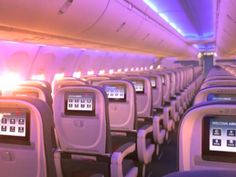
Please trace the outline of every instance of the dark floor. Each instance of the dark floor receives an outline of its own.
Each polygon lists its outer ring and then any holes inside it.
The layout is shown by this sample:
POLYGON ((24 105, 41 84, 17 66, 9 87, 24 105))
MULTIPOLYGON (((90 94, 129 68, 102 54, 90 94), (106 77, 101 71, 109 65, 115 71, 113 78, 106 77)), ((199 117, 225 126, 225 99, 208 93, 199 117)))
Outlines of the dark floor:
POLYGON ((178 171, 177 158, 177 131, 173 132, 172 132, 170 136, 169 141, 162 145, 160 155, 154 159, 148 168, 148 177, 160 177, 172 172, 177 171, 178 171))

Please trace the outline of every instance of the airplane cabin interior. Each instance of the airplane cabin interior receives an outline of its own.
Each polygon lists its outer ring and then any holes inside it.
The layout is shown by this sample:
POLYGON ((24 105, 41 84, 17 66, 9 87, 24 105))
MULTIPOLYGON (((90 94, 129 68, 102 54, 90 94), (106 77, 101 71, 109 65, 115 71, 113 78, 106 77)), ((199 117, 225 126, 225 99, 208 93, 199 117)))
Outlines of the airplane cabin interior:
POLYGON ((20 0, 14 1, 0 0, 0 177, 176 177, 236 177, 236 37, 236 0, 50 0, 20 0))

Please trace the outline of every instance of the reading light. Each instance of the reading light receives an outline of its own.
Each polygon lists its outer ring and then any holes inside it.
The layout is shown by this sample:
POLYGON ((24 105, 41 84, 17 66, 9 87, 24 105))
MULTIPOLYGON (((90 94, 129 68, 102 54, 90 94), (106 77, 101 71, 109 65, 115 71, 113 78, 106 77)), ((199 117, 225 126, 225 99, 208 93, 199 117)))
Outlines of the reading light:
POLYGON ((148 68, 151 70, 155 67, 152 65, 148 68))
POLYGON ((137 68, 134 70, 139 71, 139 67, 135 67, 137 68))
POLYGON ((159 65, 158 64, 157 69, 161 69, 161 65, 159 65))
POLYGON ((0 88, 3 94, 4 95, 8 95, 8 92, 14 89, 15 89, 15 88, 22 80, 22 78, 17 73, 11 72, 7 72, 2 74, 1 73, 0 80, 0 88))
POLYGON ((77 71, 79 72, 74 72, 73 75, 73 77, 78 78, 82 77, 81 76, 81 72, 77 71))
POLYGON ((98 74, 100 75, 104 75, 105 74, 105 70, 100 70, 98 74))
POLYGON ((31 76, 31 80, 39 80, 44 81, 45 79, 45 75, 43 74, 39 74, 37 75, 33 75, 31 76))
POLYGON ((146 68, 145 66, 144 70, 148 70, 147 66, 146 68))
POLYGON ((87 74, 88 75, 94 75, 94 71, 90 70, 92 71, 88 71, 87 74))
POLYGON ((134 69, 135 68, 131 68, 130 72, 131 70, 133 73, 134 69))

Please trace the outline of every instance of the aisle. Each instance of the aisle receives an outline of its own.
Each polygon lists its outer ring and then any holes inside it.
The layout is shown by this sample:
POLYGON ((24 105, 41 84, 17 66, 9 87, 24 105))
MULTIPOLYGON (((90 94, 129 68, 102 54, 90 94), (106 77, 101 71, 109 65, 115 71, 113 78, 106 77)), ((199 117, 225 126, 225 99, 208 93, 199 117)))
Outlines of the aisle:
POLYGON ((170 141, 162 146, 162 153, 161 153, 159 158, 154 159, 150 166, 150 172, 148 176, 151 177, 160 177, 167 174, 178 170, 177 161, 177 132, 173 132, 170 137, 170 141))

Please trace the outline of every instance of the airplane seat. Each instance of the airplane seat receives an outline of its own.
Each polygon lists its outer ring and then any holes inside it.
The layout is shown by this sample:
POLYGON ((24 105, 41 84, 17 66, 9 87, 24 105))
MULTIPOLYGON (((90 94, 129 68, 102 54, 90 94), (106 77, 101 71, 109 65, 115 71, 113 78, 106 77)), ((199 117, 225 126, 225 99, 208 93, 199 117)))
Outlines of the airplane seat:
POLYGON ((46 103, 38 99, 28 97, 5 96, 0 98, 1 125, 0 136, 0 164, 1 176, 6 177, 56 177, 56 173, 53 154, 56 147, 54 129, 53 117, 52 112, 49 107, 46 103))
POLYGON ((169 174, 164 176, 165 177, 235 177, 235 171, 231 171, 217 170, 193 170, 191 171, 175 172, 169 174))
POLYGON ((166 140, 168 136, 168 132, 172 131, 174 129, 174 125, 175 125, 173 120, 172 119, 171 114, 171 110, 173 111, 173 109, 171 109, 171 102, 170 99, 171 99, 170 92, 170 77, 168 73, 164 72, 163 73, 159 73, 163 75, 163 82, 162 80, 163 86, 162 88, 163 92, 163 98, 162 109, 159 110, 162 112, 163 112, 164 121, 163 123, 166 130, 167 130, 166 135, 166 140))
POLYGON ((42 80, 27 80, 22 82, 21 81, 20 85, 29 85, 27 84, 34 85, 40 85, 45 88, 46 88, 46 89, 51 95, 52 89, 51 85, 48 81, 42 80))
POLYGON ((217 86, 207 87, 199 91, 195 98, 194 103, 194 105, 204 102, 215 101, 235 101, 236 99, 236 86, 227 86, 223 85, 221 86, 217 86))
POLYGON ((83 85, 87 85, 89 84, 85 81, 80 79, 72 78, 74 77, 70 77, 68 78, 64 78, 54 81, 53 90, 52 92, 53 98, 58 89, 62 88, 63 87, 70 86, 83 85))
POLYGON ((236 81, 235 79, 231 80, 226 80, 222 79, 220 80, 213 80, 205 82, 202 84, 200 89, 203 89, 210 86, 218 86, 223 85, 232 86, 236 86, 236 81))
POLYGON ((45 100, 48 104, 51 108, 52 106, 52 97, 51 95, 52 91, 50 83, 46 81, 31 80, 27 80, 22 82, 18 85, 21 87, 27 86, 34 87, 40 90, 44 93, 45 97, 45 99, 42 97, 41 96, 39 97, 43 99, 41 100, 45 100))
MULTIPOLYGON (((163 143, 163 141, 165 134, 165 130, 161 130, 160 124, 163 118, 158 118, 154 117, 153 120, 156 124, 156 129, 153 128, 153 131, 145 131, 144 126, 147 129, 149 129, 147 125, 152 129, 152 124, 150 126, 150 123, 146 124, 142 127, 137 127, 138 120, 137 118, 136 99, 136 95, 135 90, 131 81, 125 80, 107 80, 99 82, 99 86, 102 86, 105 90, 108 96, 109 102, 109 115, 111 127, 111 130, 114 131, 114 135, 118 135, 120 136, 119 132, 127 132, 128 137, 131 132, 136 133, 136 138, 133 139, 137 142, 137 148, 139 160, 145 164, 151 162, 153 153, 153 149, 154 145, 153 146, 152 138, 150 138, 149 134, 153 134, 153 137, 155 144, 159 144, 163 143)), ((154 127, 154 122, 153 126, 154 127)))
POLYGON ((236 118, 235 120, 236 112, 235 113, 236 106, 236 102, 219 102, 215 102, 201 103, 197 105, 188 110, 181 122, 179 132, 179 171, 200 170, 223 170, 236 171, 236 153, 235 149, 236 145, 235 133, 236 129, 236 118))
POLYGON ((90 86, 91 85, 97 86, 98 85, 100 81, 107 80, 111 79, 110 78, 106 76, 89 76, 91 77, 87 77, 86 80, 90 86))
POLYGON ((131 142, 117 146, 117 144, 112 144, 111 141, 108 104, 106 94, 102 88, 86 85, 79 85, 77 86, 68 86, 58 89, 55 94, 53 106, 54 110, 54 119, 59 149, 55 154, 55 161, 57 169, 57 173, 58 177, 77 176, 83 175, 88 176, 95 175, 116 177, 129 176, 138 176, 138 167, 127 157, 135 152, 135 143, 131 142), (125 167, 131 167, 128 169, 125 167))
POLYGON ((178 105, 176 96, 177 88, 177 77, 175 73, 176 72, 170 71, 169 71, 171 83, 171 100, 170 98, 171 106, 171 117, 173 118, 174 122, 177 122, 179 119, 179 114, 177 108, 177 103, 178 105))

